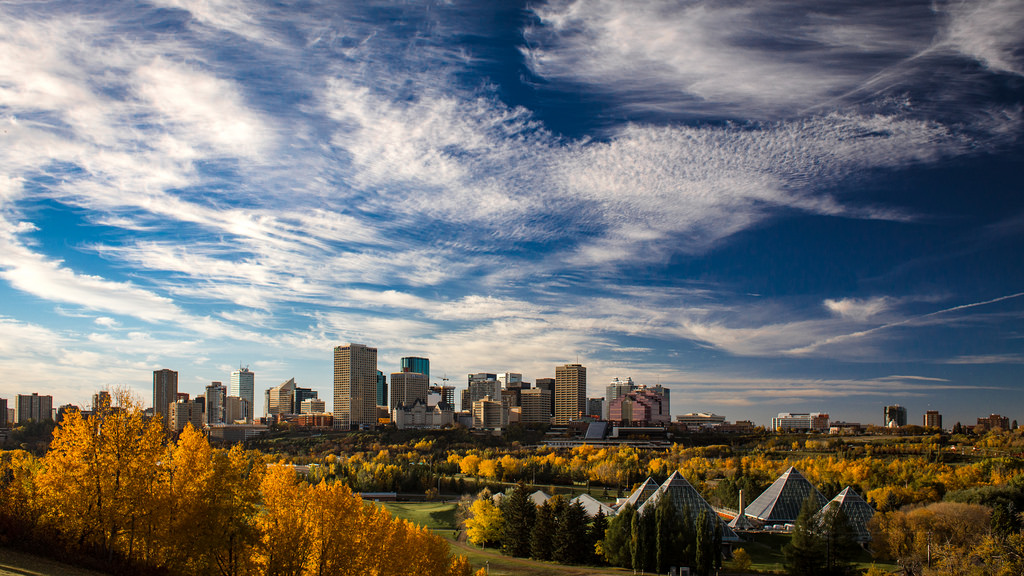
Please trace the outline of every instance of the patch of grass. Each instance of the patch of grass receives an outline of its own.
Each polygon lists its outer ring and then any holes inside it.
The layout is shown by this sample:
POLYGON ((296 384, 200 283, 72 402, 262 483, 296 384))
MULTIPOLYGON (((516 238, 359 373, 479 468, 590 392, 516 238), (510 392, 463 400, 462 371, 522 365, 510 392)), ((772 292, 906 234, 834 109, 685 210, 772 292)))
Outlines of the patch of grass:
POLYGON ((452 503, 434 502, 386 502, 380 504, 395 517, 401 518, 436 531, 449 531, 455 529, 455 515, 456 505, 452 503))
POLYGON ((746 549, 752 561, 751 569, 761 572, 785 572, 782 549, 792 537, 788 534, 764 533, 756 533, 748 535, 752 539, 734 546, 746 549))

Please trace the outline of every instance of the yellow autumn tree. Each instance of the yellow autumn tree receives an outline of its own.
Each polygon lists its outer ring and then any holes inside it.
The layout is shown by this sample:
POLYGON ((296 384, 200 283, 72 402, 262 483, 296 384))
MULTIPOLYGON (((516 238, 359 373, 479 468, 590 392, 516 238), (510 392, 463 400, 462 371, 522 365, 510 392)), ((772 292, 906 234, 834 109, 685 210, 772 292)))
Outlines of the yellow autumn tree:
POLYGON ((471 515, 465 522, 467 529, 467 537, 470 542, 477 545, 484 546, 497 543, 500 538, 502 527, 502 518, 500 510, 493 503, 490 498, 481 498, 474 501, 470 508, 471 515))
POLYGON ((39 513, 35 478, 41 467, 39 461, 23 449, 5 452, 0 452, 0 544, 9 538, 23 538, 32 534, 35 530, 39 513))
POLYGON ((64 420, 55 430, 50 449, 41 460, 42 469, 37 478, 40 509, 44 511, 43 521, 59 533, 70 546, 99 554, 111 560, 115 554, 128 561, 148 561, 154 554, 152 535, 161 519, 160 510, 166 504, 160 499, 164 470, 158 465, 165 452, 165 434, 160 419, 145 419, 139 405, 126 391, 116 391, 118 407, 104 410, 88 418, 73 410, 65 414, 64 420))
POLYGON ((263 510, 257 521, 261 537, 257 560, 260 573, 269 576, 300 576, 303 572, 311 542, 310 535, 306 533, 306 516, 310 505, 305 484, 300 484, 293 467, 278 464, 270 467, 262 483, 263 510))

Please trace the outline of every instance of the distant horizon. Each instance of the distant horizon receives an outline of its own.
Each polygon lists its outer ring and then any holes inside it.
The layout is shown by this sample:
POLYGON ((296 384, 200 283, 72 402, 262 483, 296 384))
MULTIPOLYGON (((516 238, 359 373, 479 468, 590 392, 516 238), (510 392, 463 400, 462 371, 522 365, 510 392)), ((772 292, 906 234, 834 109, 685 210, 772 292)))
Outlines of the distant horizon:
POLYGON ((671 388, 673 414, 704 411, 765 424, 779 412, 827 412, 844 421, 878 422, 884 405, 906 405, 914 422, 929 408, 962 423, 993 413, 1024 418, 1024 201, 1024 4, 1001 1, 831 4, 633 0, 337 4, 315 0, 297 7, 259 1, 43 2, 0 4, 0 219, 0 397, 34 391, 79 404, 102 386, 127 386, 148 400, 154 367, 176 369, 183 392, 227 379, 236 362, 248 363, 261 390, 291 377, 332 400, 331 347, 350 340, 378 347, 380 369, 389 374, 403 355, 432 358, 432 376, 447 374, 458 387, 481 366, 522 373, 532 382, 577 357, 587 368, 592 398, 615 376, 671 388))

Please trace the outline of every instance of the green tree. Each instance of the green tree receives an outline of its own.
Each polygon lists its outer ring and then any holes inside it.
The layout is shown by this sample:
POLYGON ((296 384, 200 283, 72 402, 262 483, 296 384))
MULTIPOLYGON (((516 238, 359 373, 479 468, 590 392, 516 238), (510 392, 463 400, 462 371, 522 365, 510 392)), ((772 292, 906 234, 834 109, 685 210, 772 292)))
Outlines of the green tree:
POLYGON ((660 573, 667 572, 670 567, 680 564, 682 546, 679 540, 682 529, 682 521, 675 507, 670 493, 666 492, 659 498, 655 508, 655 562, 656 570, 660 573))
POLYGON ((572 502, 566 506, 557 519, 557 528, 555 537, 554 558, 564 563, 573 564, 580 564, 589 560, 592 547, 589 543, 588 525, 586 512, 579 502, 572 502))
POLYGON ((824 541, 825 553, 825 573, 837 575, 849 573, 851 567, 851 562, 855 557, 859 549, 854 532, 850 525, 848 518, 840 505, 835 502, 831 502, 818 518, 816 529, 819 536, 824 541))
POLYGON ((525 557, 530 556, 531 540, 531 532, 536 516, 536 507, 530 499, 524 485, 520 482, 501 502, 501 508, 503 520, 501 543, 503 552, 512 556, 525 557))
POLYGON ((796 522, 790 542, 783 549, 786 567, 789 573, 798 576, 815 576, 824 573, 826 552, 823 540, 815 532, 814 516, 818 511, 818 503, 813 492, 804 501, 796 522))
POLYGON ((603 560, 599 551, 601 548, 599 544, 604 538, 608 525, 608 520, 604 513, 599 509, 596 515, 591 522, 589 530, 588 545, 588 550, 590 553, 589 563, 596 564, 600 564, 603 560))
POLYGON ((537 509, 536 519, 531 536, 531 556, 536 559, 543 560, 552 560, 553 544, 557 527, 553 502, 554 498, 550 499, 537 509))
POLYGON ((604 533, 604 537, 601 543, 601 553, 608 563, 623 568, 630 568, 632 564, 631 549, 632 528, 633 518, 636 514, 636 508, 630 503, 622 507, 615 516, 611 518, 604 533))

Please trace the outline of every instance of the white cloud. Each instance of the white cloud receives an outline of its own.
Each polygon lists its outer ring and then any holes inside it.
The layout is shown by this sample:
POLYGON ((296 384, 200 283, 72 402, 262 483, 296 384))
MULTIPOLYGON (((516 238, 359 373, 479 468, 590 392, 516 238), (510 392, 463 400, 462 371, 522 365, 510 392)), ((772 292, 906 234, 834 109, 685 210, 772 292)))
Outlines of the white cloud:
POLYGON ((1024 6, 1016 0, 977 0, 970 2, 950 2, 939 5, 947 11, 949 19, 948 27, 940 38, 940 46, 946 44, 968 56, 976 59, 994 71, 1024 76, 1024 56, 1020 48, 1024 35, 1024 6))
POLYGON ((825 299, 824 304, 829 311, 843 318, 863 322, 871 320, 890 309, 895 302, 892 298, 885 296, 866 299, 846 298, 837 300, 833 299, 825 299))
POLYGON ((868 58, 894 63, 929 46, 928 21, 910 7, 867 8, 837 16, 830 7, 814 4, 802 9, 791 4, 696 2, 677 3, 562 0, 533 7, 541 23, 527 31, 526 60, 536 74, 549 79, 582 82, 600 92, 614 92, 617 103, 631 110, 668 112, 711 110, 737 111, 747 117, 762 117, 814 108, 853 89, 879 72, 878 68, 866 69, 860 64, 868 58))

